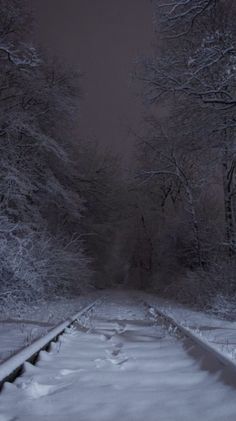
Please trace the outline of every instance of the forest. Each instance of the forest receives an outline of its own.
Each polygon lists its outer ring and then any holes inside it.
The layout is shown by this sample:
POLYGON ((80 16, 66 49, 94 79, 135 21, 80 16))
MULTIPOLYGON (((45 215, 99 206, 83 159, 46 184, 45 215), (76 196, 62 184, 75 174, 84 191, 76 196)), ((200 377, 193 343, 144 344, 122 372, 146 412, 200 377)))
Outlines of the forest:
POLYGON ((37 15, 27 1, 0 0, 1 11, 0 20, 0 102, 1 106, 0 127, 0 308, 25 305, 57 296, 76 296, 90 290, 116 287, 151 291, 162 296, 197 308, 212 309, 234 299, 236 292, 235 272, 236 266, 236 146, 235 138, 236 118, 236 51, 235 2, 231 0, 152 0, 154 35, 151 53, 145 52, 136 58, 131 77, 133 88, 144 104, 145 113, 141 132, 133 134, 135 145, 131 166, 125 167, 116 153, 101 148, 95 140, 78 137, 76 129, 83 101, 83 76, 77 68, 60 59, 60 55, 45 46, 38 33, 37 15))

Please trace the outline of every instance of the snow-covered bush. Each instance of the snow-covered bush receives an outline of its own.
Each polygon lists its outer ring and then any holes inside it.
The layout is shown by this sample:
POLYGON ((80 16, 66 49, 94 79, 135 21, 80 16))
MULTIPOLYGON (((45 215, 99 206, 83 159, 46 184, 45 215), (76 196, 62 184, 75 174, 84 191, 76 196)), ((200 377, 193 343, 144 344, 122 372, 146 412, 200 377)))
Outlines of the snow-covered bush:
POLYGON ((31 41, 34 37, 32 31, 33 16, 29 12, 27 2, 8 1, 0 0, 1 13, 0 54, 1 73, 0 78, 0 102, 1 106, 0 125, 0 301, 21 300, 27 302, 49 295, 80 292, 89 282, 89 261, 84 252, 84 245, 80 238, 81 224, 81 216, 85 208, 83 199, 73 179, 80 173, 73 160, 74 141, 66 127, 71 127, 73 119, 77 118, 79 102, 78 76, 56 60, 46 55, 37 44, 33 46, 31 41))

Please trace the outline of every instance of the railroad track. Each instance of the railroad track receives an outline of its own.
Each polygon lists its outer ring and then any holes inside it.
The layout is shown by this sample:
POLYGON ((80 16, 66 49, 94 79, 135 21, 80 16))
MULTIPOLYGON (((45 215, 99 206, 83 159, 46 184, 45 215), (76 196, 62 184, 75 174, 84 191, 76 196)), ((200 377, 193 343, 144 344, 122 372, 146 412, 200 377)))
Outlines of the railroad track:
POLYGON ((182 325, 172 317, 167 314, 161 310, 157 308, 153 308, 148 302, 144 301, 145 305, 152 316, 156 317, 161 322, 168 328, 171 327, 173 332, 179 334, 183 338, 190 340, 194 346, 198 348, 204 353, 211 357, 212 361, 218 363, 218 369, 226 370, 230 372, 233 376, 230 376, 229 383, 236 386, 236 363, 226 355, 218 349, 214 348, 208 341, 194 333, 194 331, 182 325))
POLYGON ((236 377, 234 364, 215 350, 210 345, 206 344, 174 320, 157 309, 153 309, 148 302, 135 295, 114 294, 92 303, 52 331, 47 336, 36 342, 10 359, 0 367, 0 379, 4 386, 0 399, 0 420, 7 421, 17 420, 22 421, 42 420, 47 421, 79 421, 109 421, 114 420, 141 421, 145 418, 149 421, 163 420, 174 421, 197 421, 201 418, 207 421, 235 421, 236 415, 235 389, 221 381, 216 371, 227 369, 236 377), (205 370, 185 347, 184 342, 188 342, 188 348, 197 348, 208 354, 208 360, 216 360, 218 365, 213 374, 208 365, 205 370), (26 362, 38 362, 35 366, 26 362))
MULTIPOLYGON (((66 329, 70 327, 84 315, 94 308, 96 304, 98 304, 100 300, 96 300, 82 309, 77 313, 49 331, 46 335, 36 340, 31 344, 13 355, 0 365, 0 392, 4 382, 13 382, 22 373, 25 363, 28 362, 35 364, 37 361, 40 351, 45 350, 49 350, 51 343, 56 342, 66 329)), ((202 338, 200 338, 192 331, 180 324, 173 318, 157 308, 154 309, 148 302, 141 300, 152 316, 156 317, 161 323, 165 324, 167 328, 172 327, 172 331, 180 334, 184 338, 190 339, 194 345, 198 347, 203 351, 211 355, 212 359, 217 361, 223 369, 225 368, 231 370, 236 380, 236 364, 224 354, 215 348, 202 338)))
POLYGON ((82 309, 77 313, 49 331, 46 335, 34 341, 30 345, 25 347, 21 350, 9 358, 0 365, 0 392, 5 382, 13 382, 17 377, 21 375, 25 363, 28 362, 35 364, 39 355, 40 351, 45 350, 49 350, 51 343, 56 342, 66 329, 70 327, 82 316, 92 310, 99 301, 100 300, 95 300, 90 304, 82 309))

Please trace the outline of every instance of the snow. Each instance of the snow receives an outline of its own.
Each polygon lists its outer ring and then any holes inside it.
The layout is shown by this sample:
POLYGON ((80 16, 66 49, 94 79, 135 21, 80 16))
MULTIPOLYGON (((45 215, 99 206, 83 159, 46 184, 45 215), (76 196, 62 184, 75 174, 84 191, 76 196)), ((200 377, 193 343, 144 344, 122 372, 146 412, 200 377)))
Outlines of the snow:
POLYGON ((235 390, 221 382, 217 375, 201 369, 198 361, 187 353, 182 341, 157 324, 138 294, 108 293, 106 297, 96 308, 90 317, 84 315, 75 326, 67 330, 57 343, 52 344, 50 354, 42 350, 37 366, 26 363, 24 374, 12 385, 6 384, 0 397, 0 421, 22 420, 27 421, 37 420, 52 421, 96 421, 140 421, 146 419, 150 421, 193 421, 201 419, 209 421, 236 421, 236 409, 235 390))
POLYGON ((0 345, 0 363, 15 354, 19 350, 33 342, 34 340, 43 336, 51 329, 77 312, 82 308, 95 299, 99 294, 90 293, 86 296, 81 296, 74 299, 70 299, 64 298, 63 300, 58 298, 52 301, 44 301, 40 302, 36 305, 30 307, 25 305, 21 310, 21 315, 18 308, 1 308, 0 317, 0 336, 1 340, 0 345))
POLYGON ((23 323, 18 321, 12 322, 5 321, 0 323, 0 336, 1 340, 0 351, 0 362, 2 362, 13 355, 15 352, 23 347, 28 345, 37 338, 43 335, 47 332, 47 328, 39 327, 38 325, 23 323))
POLYGON ((171 317, 199 338, 206 342, 236 364, 236 321, 230 321, 218 318, 213 315, 207 314, 202 311, 195 311, 177 304, 160 299, 152 295, 146 295, 146 298, 153 307, 153 309, 157 308, 167 315, 171 317))
POLYGON ((50 330, 47 334, 33 342, 29 346, 24 348, 19 352, 15 355, 14 355, 0 366, 0 383, 2 382, 17 369, 21 368, 25 361, 28 361, 31 357, 37 353, 46 346, 66 329, 73 322, 83 315, 83 312, 88 311, 92 311, 93 306, 95 306, 98 300, 91 303, 85 308, 68 319, 53 329, 50 330))

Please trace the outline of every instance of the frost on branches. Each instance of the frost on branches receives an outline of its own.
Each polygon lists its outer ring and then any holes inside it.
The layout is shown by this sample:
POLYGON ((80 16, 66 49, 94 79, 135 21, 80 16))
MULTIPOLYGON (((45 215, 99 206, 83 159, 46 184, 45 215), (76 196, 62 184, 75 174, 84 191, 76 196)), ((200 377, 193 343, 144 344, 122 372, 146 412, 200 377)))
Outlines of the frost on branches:
POLYGON ((84 203, 73 181, 77 170, 70 154, 70 139, 65 139, 62 128, 75 117, 78 107, 78 82, 76 74, 67 70, 56 60, 46 57, 38 45, 32 45, 32 18, 23 2, 1 0, 0 35, 0 61, 1 65, 0 88, 0 270, 1 283, 0 288, 0 301, 9 304, 17 299, 27 301, 49 295, 80 291, 86 286, 89 277, 88 260, 83 251, 83 244, 79 231, 84 203))
POLYGON ((231 0, 180 0, 164 1, 154 1, 155 28, 157 32, 157 38, 152 55, 141 57, 137 60, 135 78, 141 83, 144 99, 150 114, 147 120, 147 132, 140 141, 140 166, 139 177, 141 185, 149 188, 150 213, 151 211, 151 199, 156 191, 156 205, 160 210, 160 235, 163 236, 158 257, 159 267, 172 267, 173 283, 169 282, 164 270, 163 289, 167 292, 174 291, 176 296, 176 272, 179 271, 181 280, 186 277, 185 285, 179 284, 180 295, 185 297, 197 288, 199 297, 193 294, 192 299, 199 302, 207 297, 212 296, 218 291, 230 295, 236 292, 234 275, 236 248, 236 148, 235 139, 236 117, 236 101, 235 90, 236 84, 235 3, 231 0), (191 279, 197 279, 195 286, 191 279))

